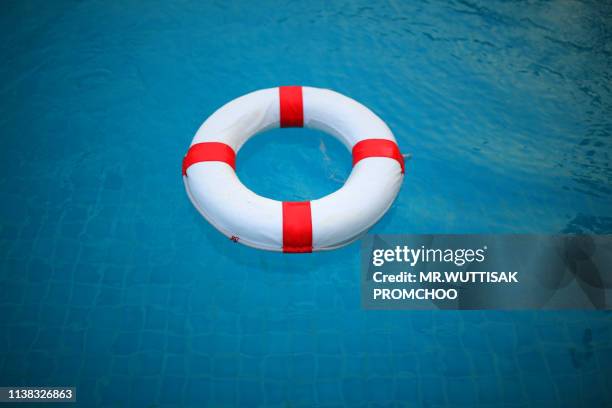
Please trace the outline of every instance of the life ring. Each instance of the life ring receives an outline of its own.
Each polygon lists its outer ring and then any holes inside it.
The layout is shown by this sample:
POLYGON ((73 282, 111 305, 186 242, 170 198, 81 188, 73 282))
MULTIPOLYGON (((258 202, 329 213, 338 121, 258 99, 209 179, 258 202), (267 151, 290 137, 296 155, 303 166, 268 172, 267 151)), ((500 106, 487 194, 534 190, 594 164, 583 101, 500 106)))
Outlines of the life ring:
POLYGON ((298 253, 336 249, 356 240, 381 218, 391 206, 401 187, 404 173, 404 161, 391 130, 376 114, 355 100, 330 90, 310 87, 283 86, 276 88, 258 90, 231 101, 212 114, 199 128, 183 161, 182 174, 188 196, 201 215, 217 229, 232 240, 258 249, 298 253), (306 127, 322 130, 338 138, 352 153, 353 169, 342 188, 322 198, 304 202, 282 202, 259 196, 244 186, 235 173, 236 154, 246 141, 256 134, 279 126, 284 127, 306 127))

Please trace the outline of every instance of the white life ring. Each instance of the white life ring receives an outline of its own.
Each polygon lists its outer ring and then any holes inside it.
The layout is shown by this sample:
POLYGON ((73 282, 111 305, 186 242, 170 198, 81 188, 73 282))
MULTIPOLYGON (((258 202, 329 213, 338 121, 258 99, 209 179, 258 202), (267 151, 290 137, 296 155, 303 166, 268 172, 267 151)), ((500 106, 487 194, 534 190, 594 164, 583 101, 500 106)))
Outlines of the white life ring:
POLYGON ((391 206, 401 187, 404 173, 404 161, 392 132, 380 118, 366 107, 352 99, 330 90, 310 87, 284 86, 253 92, 231 101, 212 114, 199 128, 183 161, 183 178, 187 193, 194 206, 215 228, 234 241, 259 249, 297 253, 336 249, 356 240, 381 218, 391 206), (279 126, 284 127, 308 127, 325 131, 341 140, 353 154, 353 169, 343 187, 327 196, 308 202, 282 202, 259 196, 244 186, 235 173, 235 155, 246 141, 256 134, 279 126))

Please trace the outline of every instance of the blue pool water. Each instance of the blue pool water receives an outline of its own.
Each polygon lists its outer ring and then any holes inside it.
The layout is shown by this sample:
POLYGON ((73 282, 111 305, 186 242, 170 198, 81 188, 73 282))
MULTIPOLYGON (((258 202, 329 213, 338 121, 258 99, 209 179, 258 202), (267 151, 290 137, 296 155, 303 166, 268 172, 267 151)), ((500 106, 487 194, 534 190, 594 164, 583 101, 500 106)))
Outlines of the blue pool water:
MULTIPOLYGON (((76 385, 80 407, 252 406, 567 407, 612 405, 612 314, 604 312, 455 312, 363 311, 360 305, 358 243, 331 253, 292 256, 258 251, 231 243, 205 222, 189 203, 180 177, 181 159, 201 122, 222 104, 249 91, 284 84, 301 84, 334 89, 366 104, 391 126, 403 152, 412 154, 402 191, 390 211, 372 230, 379 233, 435 233, 612 232, 612 172, 610 156, 612 129, 612 6, 596 1, 515 2, 466 0, 443 2, 209 2, 3 1, 0 7, 0 374, 0 385, 76 385)), ((350 156, 337 141, 313 130, 273 130, 249 142, 238 155, 238 175, 252 190, 281 200, 318 198, 340 187, 350 170, 350 156)))

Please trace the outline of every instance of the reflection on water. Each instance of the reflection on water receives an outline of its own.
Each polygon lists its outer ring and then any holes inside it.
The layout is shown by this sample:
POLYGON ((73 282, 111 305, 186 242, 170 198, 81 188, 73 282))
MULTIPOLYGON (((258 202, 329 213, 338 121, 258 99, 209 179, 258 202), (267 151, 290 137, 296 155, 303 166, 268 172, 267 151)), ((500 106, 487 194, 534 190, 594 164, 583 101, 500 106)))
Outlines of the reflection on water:
POLYGON ((586 234, 590 233, 595 234, 608 234, 612 233, 612 217, 601 216, 601 217, 579 214, 569 222, 562 232, 573 234, 586 234))

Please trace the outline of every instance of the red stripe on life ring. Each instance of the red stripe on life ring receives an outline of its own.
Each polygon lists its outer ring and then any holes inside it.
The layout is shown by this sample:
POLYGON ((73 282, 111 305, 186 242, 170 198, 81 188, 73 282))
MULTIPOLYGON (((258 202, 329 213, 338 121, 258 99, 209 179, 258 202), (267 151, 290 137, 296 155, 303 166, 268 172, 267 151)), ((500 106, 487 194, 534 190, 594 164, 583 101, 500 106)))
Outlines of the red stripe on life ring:
POLYGON ((230 146, 224 143, 218 142, 203 142, 192 145, 189 149, 183 160, 182 167, 182 174, 185 175, 189 166, 196 163, 210 161, 215 161, 224 162, 231 166, 235 171, 235 162, 236 154, 230 146))
POLYGON ((393 141, 385 139, 366 139, 357 143, 352 149, 353 165, 354 166, 361 160, 370 157, 388 157, 397 160, 401 167, 402 174, 404 174, 405 169, 404 158, 399 149, 397 144, 393 141))
POLYGON ((282 202, 283 229, 283 252, 288 253, 308 253, 312 252, 312 222, 311 205, 309 201, 304 202, 282 202))
POLYGON ((280 127, 303 127, 303 103, 302 86, 279 86, 280 110, 280 127))

